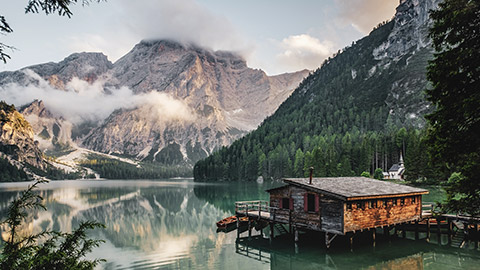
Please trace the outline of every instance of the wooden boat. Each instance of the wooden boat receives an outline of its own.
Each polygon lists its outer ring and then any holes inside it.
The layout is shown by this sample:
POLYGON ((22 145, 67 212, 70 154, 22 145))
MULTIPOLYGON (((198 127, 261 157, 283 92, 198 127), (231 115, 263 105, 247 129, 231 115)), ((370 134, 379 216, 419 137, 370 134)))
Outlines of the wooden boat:
POLYGON ((245 223, 249 221, 249 218, 247 217, 240 217, 239 219, 240 223, 245 223))
POLYGON ((216 224, 218 228, 225 228, 231 226, 236 225, 237 219, 238 218, 234 215, 223 219, 217 222, 216 224))

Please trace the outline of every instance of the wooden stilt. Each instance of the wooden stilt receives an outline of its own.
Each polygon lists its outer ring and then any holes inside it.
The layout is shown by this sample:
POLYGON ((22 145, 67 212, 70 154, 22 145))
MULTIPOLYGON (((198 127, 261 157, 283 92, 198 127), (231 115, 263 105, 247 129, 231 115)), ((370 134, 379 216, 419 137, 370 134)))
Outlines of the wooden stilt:
POLYGON ((250 241, 252 234, 252 223, 249 219, 248 224, 248 237, 250 241))
POLYGON ((293 229, 292 222, 292 210, 289 210, 289 233, 292 234, 292 227, 293 229))
POLYGON ((376 230, 374 227, 372 230, 372 235, 373 245, 375 248, 376 242, 376 230))
POLYGON ((479 246, 479 228, 478 224, 475 224, 474 227, 474 236, 473 234, 474 246, 475 250, 477 250, 479 246))
POLYGON ((270 223, 269 226, 270 224, 269 228, 270 226, 270 235, 269 242, 271 243, 274 237, 274 223, 270 223))
POLYGON ((350 241, 350 249, 353 250, 353 240, 354 234, 352 234, 349 239, 350 241))
POLYGON ((418 240, 419 238, 419 227, 418 220, 415 220, 415 240, 418 240))
POLYGON ((297 228, 294 228, 294 234, 295 242, 298 242, 299 241, 299 237, 298 230, 297 228))
POLYGON ((450 246, 452 242, 453 236, 453 223, 451 219, 447 219, 448 225, 448 245, 450 246))
POLYGON ((441 245, 441 228, 440 223, 441 225, 441 219, 439 218, 436 219, 437 223, 437 240, 439 245, 441 245))
POLYGON ((338 234, 331 234, 327 232, 325 234, 325 240, 326 248, 329 249, 332 242, 334 240, 337 235, 338 234))
POLYGON ((430 224, 430 220, 428 217, 426 220, 427 225, 426 223, 427 227, 427 232, 426 239, 428 243, 430 240, 430 226, 431 228, 430 224))
POLYGON ((238 216, 237 219, 237 223, 236 221, 237 229, 237 238, 241 237, 240 236, 240 222, 238 216))

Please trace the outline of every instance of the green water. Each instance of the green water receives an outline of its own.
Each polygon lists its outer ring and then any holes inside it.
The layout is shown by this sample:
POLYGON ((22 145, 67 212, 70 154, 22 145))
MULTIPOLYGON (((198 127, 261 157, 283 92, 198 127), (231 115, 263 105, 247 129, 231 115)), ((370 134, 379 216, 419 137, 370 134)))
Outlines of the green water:
MULTIPOLYGON (((375 248, 369 239, 357 239, 352 249, 339 237, 328 252, 323 247, 323 240, 319 234, 301 234, 297 245, 287 236, 280 236, 271 241, 255 230, 250 241, 245 233, 241 234, 241 239, 237 240, 236 232, 217 233, 215 222, 234 213, 234 201, 245 200, 268 199, 264 190, 282 183, 200 184, 186 180, 132 181, 66 181, 53 182, 43 185, 39 191, 44 198, 48 209, 28 216, 26 232, 38 232, 43 229, 70 230, 83 220, 95 220, 106 224, 106 229, 93 232, 92 236, 107 240, 89 256, 108 259, 99 269, 285 269, 480 269, 480 251, 473 250, 472 245, 462 249, 435 244, 434 240, 430 241, 394 238, 387 241, 379 236, 375 248)), ((0 210, 3 217, 10 200, 26 187, 25 183, 0 183, 0 210)), ((432 189, 431 197, 423 201, 431 201, 442 196, 441 190, 432 189)), ((265 235, 270 235, 266 229, 265 235)))

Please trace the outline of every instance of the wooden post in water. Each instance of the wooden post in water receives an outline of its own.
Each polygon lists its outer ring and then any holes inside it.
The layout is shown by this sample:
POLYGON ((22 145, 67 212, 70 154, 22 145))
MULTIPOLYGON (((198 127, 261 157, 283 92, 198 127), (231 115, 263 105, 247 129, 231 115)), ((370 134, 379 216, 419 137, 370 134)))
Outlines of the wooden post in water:
POLYGON ((349 241, 350 239, 350 249, 352 252, 353 248, 353 242, 354 232, 350 237, 349 241))
POLYGON ((372 237, 373 243, 373 247, 375 247, 376 243, 376 228, 371 229, 372 231, 372 237))
POLYGON ((473 234, 474 246, 475 250, 477 250, 479 246, 479 229, 478 231, 479 227, 478 224, 475 224, 474 227, 474 236, 473 234))
POLYGON ((237 229, 237 240, 240 236, 240 223, 238 215, 237 217, 237 223, 236 221, 237 229))
POLYGON ((298 230, 295 226, 294 228, 294 238, 295 242, 298 242, 299 240, 299 235, 298 230))
POLYGON ((436 219, 437 223, 437 240, 439 245, 441 245, 441 219, 439 218, 436 219))
POLYGON ((428 243, 430 239, 430 218, 427 218, 426 221, 427 228, 427 232, 426 239, 428 243))
POLYGON ((252 223, 250 219, 248 221, 248 237, 250 241, 252 233, 252 228, 251 223, 252 223))
POLYGON ((292 210, 289 210, 289 233, 292 234, 292 227, 293 229, 292 222, 292 210))
POLYGON ((270 241, 273 240, 274 236, 274 223, 270 223, 270 241))
POLYGON ((415 220, 415 240, 418 240, 419 238, 419 225, 418 220, 415 220))
POLYGON ((448 245, 450 246, 452 242, 453 236, 453 224, 452 220, 448 218, 447 220, 448 226, 448 245))

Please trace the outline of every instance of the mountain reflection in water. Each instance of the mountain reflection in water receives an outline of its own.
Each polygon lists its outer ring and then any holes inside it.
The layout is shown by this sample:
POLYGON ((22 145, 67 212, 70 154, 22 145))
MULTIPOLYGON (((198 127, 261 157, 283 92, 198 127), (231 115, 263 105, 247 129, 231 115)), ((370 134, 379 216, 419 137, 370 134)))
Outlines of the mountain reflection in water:
MULTIPOLYGON (((242 200, 267 199, 268 195, 264 190, 282 183, 239 183, 201 184, 188 180, 140 181, 95 181, 58 181, 42 185, 38 191, 43 197, 47 210, 30 214, 22 233, 35 233, 47 229, 69 231, 84 220, 94 220, 105 224, 107 228, 93 232, 92 237, 101 238, 107 241, 91 253, 90 258, 107 258, 107 263, 102 264, 101 269, 285 269, 467 269, 475 267, 480 261, 478 252, 432 246, 423 242, 404 241, 380 244, 374 249, 361 247, 353 252, 348 249, 343 249, 325 252, 322 247, 322 243, 301 242, 296 253, 292 240, 275 239, 271 245, 267 239, 237 240, 235 231, 228 234, 216 233, 215 222, 234 213, 234 201, 242 200), (250 255, 260 253, 260 259, 244 255, 245 251, 250 255)), ((10 201, 27 187, 28 183, 0 183, 0 214, 4 217, 10 201)))

